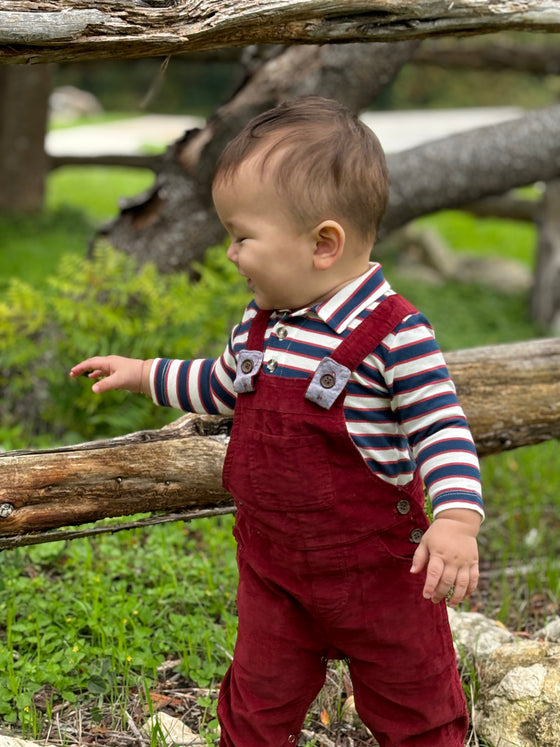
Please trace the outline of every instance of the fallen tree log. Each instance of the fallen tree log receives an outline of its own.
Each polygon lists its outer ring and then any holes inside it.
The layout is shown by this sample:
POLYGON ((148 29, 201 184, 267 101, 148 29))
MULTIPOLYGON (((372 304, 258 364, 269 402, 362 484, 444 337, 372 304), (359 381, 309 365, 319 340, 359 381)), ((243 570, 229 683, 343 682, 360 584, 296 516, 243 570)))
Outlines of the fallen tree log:
MULTIPOLYGON (((209 416, 187 415, 159 430, 138 432, 118 438, 41 451, 17 451, 0 454, 0 549, 61 538, 68 535, 51 529, 142 512, 172 512, 139 523, 144 524, 218 514, 233 510, 231 496, 221 487, 221 471, 231 424, 231 418, 209 416)), ((504 345, 475 348, 447 353, 446 358, 481 456, 560 437, 560 337, 504 345)), ((107 529, 77 531, 72 536, 108 531, 140 524, 118 524, 107 529)))
POLYGON ((144 57, 262 43, 311 43, 373 41, 394 41, 439 35, 472 34, 512 29, 521 29, 554 33, 560 29, 560 9, 556 0, 502 0, 498 3, 487 0, 404 0, 398 3, 390 0, 290 0, 280 3, 269 0, 243 0, 202 3, 198 0, 102 0, 0 0, 0 62, 23 63, 66 62, 89 59, 144 57))

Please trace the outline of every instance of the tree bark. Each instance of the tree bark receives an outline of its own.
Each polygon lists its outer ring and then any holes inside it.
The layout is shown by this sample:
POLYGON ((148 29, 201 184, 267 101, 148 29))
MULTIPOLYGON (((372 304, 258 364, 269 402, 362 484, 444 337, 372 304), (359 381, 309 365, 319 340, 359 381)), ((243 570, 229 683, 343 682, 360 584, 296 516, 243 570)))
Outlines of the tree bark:
POLYGON ((499 3, 488 0, 407 0, 397 3, 392 0, 289 0, 281 4, 273 0, 205 0, 61 0, 0 0, 0 61, 16 63, 70 61, 86 59, 146 57, 259 43, 309 43, 406 40, 434 35, 480 33, 510 29, 539 30, 553 32, 560 30, 560 8, 556 0, 503 0, 499 3))
POLYGON ((487 196, 500 195, 513 188, 556 178, 560 173, 560 105, 531 112, 516 120, 475 129, 422 145, 404 152, 389 155, 388 164, 391 180, 391 193, 388 209, 382 225, 382 235, 386 235, 391 231, 420 216, 442 209, 458 207, 487 196))
MULTIPOLYGON (((5 538, 31 532, 43 533, 49 529, 145 511, 171 511, 218 507, 219 513, 233 502, 221 485, 221 472, 231 420, 221 417, 187 415, 161 430, 136 433, 120 438, 43 451, 0 453, 0 549, 11 545, 5 538)), ((560 339, 547 339, 506 345, 470 349, 446 354, 449 369, 468 419, 481 456, 560 437, 560 339)))
POLYGON ((48 160, 44 150, 48 103, 50 88, 51 70, 49 65, 31 67, 0 66, 0 152, 2 159, 0 171, 0 210, 28 213, 37 211, 42 207, 46 176, 48 172, 48 160))

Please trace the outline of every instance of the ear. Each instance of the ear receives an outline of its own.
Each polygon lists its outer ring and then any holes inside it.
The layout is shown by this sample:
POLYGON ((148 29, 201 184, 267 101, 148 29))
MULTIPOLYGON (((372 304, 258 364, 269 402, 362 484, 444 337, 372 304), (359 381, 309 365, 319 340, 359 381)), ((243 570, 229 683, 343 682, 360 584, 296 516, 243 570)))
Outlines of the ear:
POLYGON ((313 263, 315 268, 319 270, 326 270, 333 266, 342 256, 344 249, 346 236, 343 227, 337 222, 333 220, 325 220, 313 229, 313 239, 315 247, 313 254, 313 263))

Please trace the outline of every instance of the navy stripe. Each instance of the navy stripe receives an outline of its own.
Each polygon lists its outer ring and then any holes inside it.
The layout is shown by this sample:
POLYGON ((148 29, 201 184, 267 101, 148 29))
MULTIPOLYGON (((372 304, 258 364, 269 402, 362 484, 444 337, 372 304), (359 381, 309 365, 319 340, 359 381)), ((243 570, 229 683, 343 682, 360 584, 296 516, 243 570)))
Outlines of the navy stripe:
POLYGON ((166 384, 167 380, 167 374, 171 363, 171 359, 162 359, 158 366, 155 381, 155 393, 158 404, 165 406, 169 406, 169 401, 167 395, 167 388, 166 384))

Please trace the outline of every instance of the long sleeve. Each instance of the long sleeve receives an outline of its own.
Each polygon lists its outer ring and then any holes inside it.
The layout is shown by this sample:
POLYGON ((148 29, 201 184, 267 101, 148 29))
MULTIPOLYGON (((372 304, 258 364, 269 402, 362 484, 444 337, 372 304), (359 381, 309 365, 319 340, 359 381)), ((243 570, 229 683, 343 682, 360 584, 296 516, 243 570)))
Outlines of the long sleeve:
POLYGON ((387 346, 384 364, 384 377, 391 399, 391 407, 402 431, 405 435, 430 497, 434 513, 453 507, 467 507, 483 513, 479 465, 474 442, 442 354, 434 338, 432 330, 421 315, 417 314, 403 323, 385 342, 387 346))
POLYGON ((236 354, 245 344, 250 323, 255 314, 255 308, 253 304, 247 307, 240 323, 233 330, 229 340, 221 356, 216 359, 203 359, 183 360, 164 358, 155 359, 150 372, 150 386, 152 399, 156 404, 202 414, 215 414, 230 415, 234 411, 236 396, 233 388, 236 366, 236 354))

